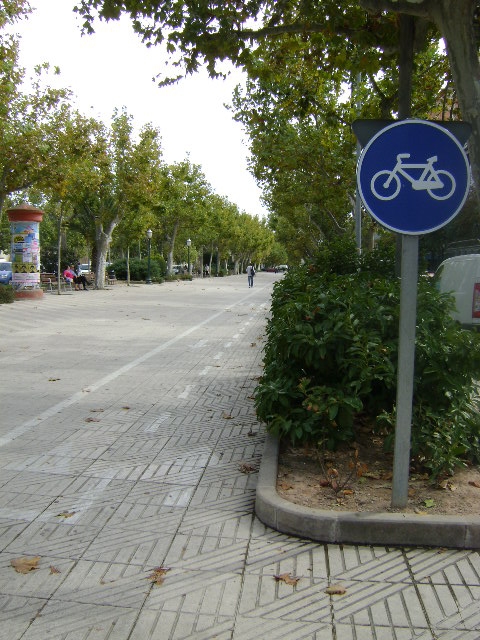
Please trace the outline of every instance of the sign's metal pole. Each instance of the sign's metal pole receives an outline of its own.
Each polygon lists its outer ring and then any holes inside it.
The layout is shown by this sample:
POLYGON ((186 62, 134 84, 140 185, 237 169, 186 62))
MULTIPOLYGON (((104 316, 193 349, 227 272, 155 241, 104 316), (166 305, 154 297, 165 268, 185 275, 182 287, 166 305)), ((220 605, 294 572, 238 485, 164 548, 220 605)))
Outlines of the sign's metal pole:
POLYGON ((419 236, 402 234, 402 243, 400 310, 397 389, 396 420, 392 496, 391 507, 396 508, 405 508, 408 498, 408 488, 411 442, 411 434, 415 348, 416 316, 419 236))

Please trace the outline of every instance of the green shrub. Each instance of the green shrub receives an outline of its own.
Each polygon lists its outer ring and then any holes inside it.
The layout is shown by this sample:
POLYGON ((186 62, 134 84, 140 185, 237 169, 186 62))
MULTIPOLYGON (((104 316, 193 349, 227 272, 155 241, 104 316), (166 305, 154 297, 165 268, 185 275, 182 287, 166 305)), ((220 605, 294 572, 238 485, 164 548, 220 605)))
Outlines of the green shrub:
MULTIPOLYGON (((387 447, 392 445, 394 432, 397 372, 399 304, 399 282, 394 276, 394 255, 384 251, 363 257, 357 256, 353 244, 342 242, 324 249, 315 264, 292 270, 274 286, 271 317, 268 323, 263 375, 257 388, 255 401, 258 416, 267 423, 268 429, 293 443, 322 441, 331 449, 346 441, 353 441, 359 417, 383 433, 387 447)), ((472 402, 480 368, 479 335, 462 329, 451 319, 452 297, 437 291, 430 281, 421 278, 418 289, 417 335, 412 436, 412 454, 434 477, 441 473, 447 473, 464 460, 480 460, 479 419, 472 402)))
MULTIPOLYGON (((134 281, 145 281, 148 273, 148 258, 139 259, 135 258, 129 260, 130 275, 130 279, 134 281)), ((150 260, 150 276, 153 282, 163 282, 166 274, 166 262, 162 256, 156 256, 150 260)), ((127 280, 127 266, 126 259, 116 261, 109 266, 108 270, 114 270, 117 279, 127 280)))
POLYGON ((13 303, 15 300, 14 291, 11 285, 0 285, 0 304, 9 303, 13 303))

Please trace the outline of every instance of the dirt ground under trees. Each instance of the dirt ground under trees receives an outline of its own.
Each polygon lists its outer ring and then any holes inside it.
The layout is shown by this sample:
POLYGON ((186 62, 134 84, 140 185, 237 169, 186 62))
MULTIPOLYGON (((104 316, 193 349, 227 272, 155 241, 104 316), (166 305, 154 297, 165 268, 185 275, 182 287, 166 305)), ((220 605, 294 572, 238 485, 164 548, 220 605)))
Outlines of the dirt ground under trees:
POLYGON ((277 483, 277 492, 283 498, 296 504, 326 510, 368 512, 393 512, 400 511, 409 513, 439 515, 480 516, 480 467, 459 468, 452 477, 443 478, 433 485, 426 474, 410 469, 408 503, 406 509, 395 509, 391 508, 393 455, 384 453, 382 438, 370 435, 362 435, 357 442, 336 452, 319 452, 311 447, 299 447, 281 446, 277 483))

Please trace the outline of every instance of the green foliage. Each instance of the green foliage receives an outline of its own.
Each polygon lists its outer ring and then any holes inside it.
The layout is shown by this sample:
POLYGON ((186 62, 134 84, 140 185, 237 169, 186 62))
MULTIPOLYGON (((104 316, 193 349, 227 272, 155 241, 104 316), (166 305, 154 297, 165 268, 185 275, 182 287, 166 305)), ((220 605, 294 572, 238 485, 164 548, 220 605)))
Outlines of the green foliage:
MULTIPOLYGON (((41 271, 49 273, 56 273, 58 268, 58 250, 56 245, 49 245, 45 246, 41 245, 41 271)), ((70 248, 66 248, 62 252, 61 258, 62 268, 63 269, 70 265, 74 266, 79 263, 78 253, 70 248)))
POLYGON ((11 285, 0 285, 0 304, 9 303, 13 303, 15 299, 14 292, 14 291, 11 285))
MULTIPOLYGON (((148 259, 146 258, 141 259, 135 258, 129 261, 130 276, 131 280, 138 281, 143 281, 147 278, 148 268, 148 259)), ((162 256, 154 256, 150 262, 150 274, 152 281, 159 282, 163 282, 166 272, 166 262, 162 256)), ((114 270, 117 279, 127 280, 127 264, 125 259, 115 261, 107 270, 114 270)))
MULTIPOLYGON (((394 435, 398 347, 399 283, 393 274, 394 260, 391 253, 382 249, 360 258, 346 240, 340 240, 337 244, 324 247, 315 265, 292 269, 274 288, 271 317, 268 323, 263 375, 256 393, 257 414, 272 432, 293 442, 322 441, 330 448, 355 439, 356 420, 360 415, 383 433, 387 446, 391 446, 394 435)), ((430 281, 421 279, 418 289, 417 337, 412 440, 412 455, 433 477, 450 471, 463 460, 480 460, 480 422, 472 402, 480 368, 479 335, 460 329, 451 318, 452 298, 437 291, 430 281)))

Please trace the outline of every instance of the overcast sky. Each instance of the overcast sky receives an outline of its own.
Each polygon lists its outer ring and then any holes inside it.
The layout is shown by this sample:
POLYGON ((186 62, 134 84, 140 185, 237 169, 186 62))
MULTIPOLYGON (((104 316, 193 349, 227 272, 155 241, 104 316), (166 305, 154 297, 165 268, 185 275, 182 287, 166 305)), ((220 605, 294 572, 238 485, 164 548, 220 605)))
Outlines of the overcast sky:
POLYGON ((267 214, 260 202, 260 191, 247 169, 247 138, 240 124, 235 122, 223 105, 230 102, 233 89, 243 78, 237 71, 225 81, 211 79, 202 71, 172 87, 158 88, 152 78, 165 69, 164 62, 165 58, 159 48, 147 48, 133 32, 130 21, 125 18, 119 22, 97 23, 94 36, 81 36, 79 19, 72 10, 76 0, 31 0, 32 6, 37 8, 28 20, 20 22, 14 30, 21 35, 21 64, 30 70, 37 64, 46 61, 61 68, 60 84, 71 88, 76 96, 76 104, 81 112, 101 119, 108 123, 115 108, 126 107, 138 128, 150 121, 161 130, 164 160, 169 163, 184 160, 189 153, 192 163, 199 164, 215 192, 227 198, 249 214, 263 216, 267 214))

